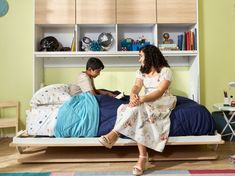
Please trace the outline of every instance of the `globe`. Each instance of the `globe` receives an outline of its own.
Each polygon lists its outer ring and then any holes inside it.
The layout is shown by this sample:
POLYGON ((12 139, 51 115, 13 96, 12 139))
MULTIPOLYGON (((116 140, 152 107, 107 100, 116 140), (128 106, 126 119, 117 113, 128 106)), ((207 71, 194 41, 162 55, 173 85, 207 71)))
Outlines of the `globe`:
POLYGON ((98 42, 103 50, 107 50, 110 49, 113 43, 114 39, 111 33, 106 33, 105 32, 101 33, 98 37, 98 42))

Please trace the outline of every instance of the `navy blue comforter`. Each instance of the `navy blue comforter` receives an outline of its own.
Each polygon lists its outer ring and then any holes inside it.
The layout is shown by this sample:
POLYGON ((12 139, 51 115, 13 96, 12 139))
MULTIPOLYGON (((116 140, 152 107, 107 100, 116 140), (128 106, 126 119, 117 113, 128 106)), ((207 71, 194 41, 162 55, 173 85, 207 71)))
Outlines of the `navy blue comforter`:
MULTIPOLYGON (((176 136, 199 135, 206 135, 213 134, 215 128, 215 124, 213 119, 209 111, 203 106, 187 98, 183 97, 177 96, 177 104, 175 108, 172 112, 170 117, 171 119, 170 136, 176 136)), ((129 98, 130 97, 126 96, 120 100, 108 96, 102 95, 97 95, 96 98, 100 108, 100 118, 98 132, 97 136, 100 136, 106 134, 112 130, 114 126, 116 119, 117 108, 122 104, 125 104, 129 102, 129 98)))
POLYGON ((213 118, 210 113, 204 106, 197 103, 190 99, 183 97, 177 96, 177 103, 175 108, 172 112, 170 116, 171 121, 170 132, 170 136, 178 136, 199 135, 207 135, 214 134, 215 128, 215 123, 213 118))

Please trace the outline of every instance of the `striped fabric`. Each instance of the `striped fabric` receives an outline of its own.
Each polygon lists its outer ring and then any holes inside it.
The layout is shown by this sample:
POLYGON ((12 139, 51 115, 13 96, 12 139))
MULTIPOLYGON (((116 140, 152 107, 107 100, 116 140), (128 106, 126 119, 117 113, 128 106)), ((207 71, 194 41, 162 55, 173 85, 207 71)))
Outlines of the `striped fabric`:
MULTIPOLYGON (((148 170, 144 172, 144 175, 153 176, 235 176, 235 170, 160 170, 162 171, 156 170, 148 170)), ((131 176, 133 172, 129 171, 114 171, 112 172, 50 172, 46 172, 34 173, 36 172, 28 173, 0 173, 0 176, 131 176)))

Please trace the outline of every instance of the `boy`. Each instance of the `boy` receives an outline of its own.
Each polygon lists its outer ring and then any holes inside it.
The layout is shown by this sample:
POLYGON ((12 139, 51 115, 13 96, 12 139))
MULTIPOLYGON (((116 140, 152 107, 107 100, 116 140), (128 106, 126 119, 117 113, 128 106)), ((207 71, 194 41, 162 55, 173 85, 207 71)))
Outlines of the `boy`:
MULTIPOLYGON (((94 83, 93 79, 100 75, 101 70, 104 69, 104 66, 101 60, 97 58, 93 57, 88 59, 86 66, 86 71, 81 72, 78 76, 76 80, 76 90, 73 90, 71 91, 76 93, 81 92, 90 92, 94 95, 101 94, 111 96, 117 96, 106 90, 100 90, 96 89, 94 83)), ((75 93, 71 93, 73 94, 75 93)))

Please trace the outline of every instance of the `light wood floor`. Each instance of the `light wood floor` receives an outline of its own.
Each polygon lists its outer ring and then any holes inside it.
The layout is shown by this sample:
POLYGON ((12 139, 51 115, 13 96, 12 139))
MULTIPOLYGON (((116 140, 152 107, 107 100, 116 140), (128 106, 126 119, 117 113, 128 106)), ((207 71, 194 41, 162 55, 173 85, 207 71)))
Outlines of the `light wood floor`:
MULTIPOLYGON (((9 147, 9 144, 12 140, 8 138, 2 138, 0 141, 0 172, 59 172, 92 171, 130 171, 135 162, 121 162, 99 163, 58 163, 28 164, 22 164, 17 162, 18 153, 14 147, 9 147)), ((224 144, 219 146, 217 152, 219 155, 219 159, 211 161, 170 161, 152 162, 150 169, 157 170, 187 170, 191 169, 195 170, 206 169, 235 169, 235 166, 229 162, 229 156, 235 154, 235 142, 227 142, 224 144)))

